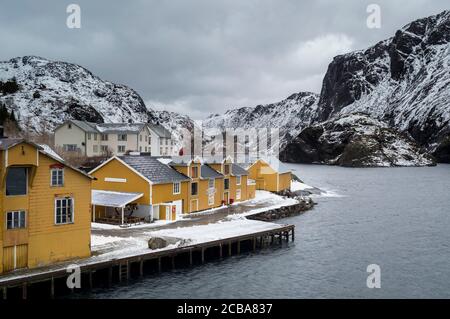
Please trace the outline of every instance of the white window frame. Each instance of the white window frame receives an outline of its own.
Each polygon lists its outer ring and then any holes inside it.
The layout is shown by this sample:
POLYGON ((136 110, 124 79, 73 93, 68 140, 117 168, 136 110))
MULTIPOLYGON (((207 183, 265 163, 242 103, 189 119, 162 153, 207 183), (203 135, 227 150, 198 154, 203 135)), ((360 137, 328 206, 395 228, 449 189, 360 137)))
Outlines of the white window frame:
POLYGON ((174 182, 173 185, 173 194, 176 195, 181 193, 181 182, 174 182))
POLYGON ((242 190, 238 189, 236 191, 236 200, 241 200, 241 191, 242 190))
POLYGON ((98 145, 93 145, 93 153, 98 153, 98 145))
POLYGON ((214 189, 215 187, 215 182, 214 184, 215 180, 212 178, 208 180, 208 188, 210 189, 214 189))
POLYGON ((74 207, 75 205, 75 201, 73 197, 56 197, 54 203, 54 221, 55 225, 60 225, 73 224, 74 222, 74 217, 75 211, 74 207), (57 202, 64 200, 71 200, 71 210, 72 208, 71 216, 71 220, 68 222, 66 217, 66 222, 63 223, 63 222, 58 223, 57 220, 57 202))
POLYGON ((126 147, 125 145, 118 145, 117 148, 117 152, 120 153, 125 153, 126 147), (123 151, 120 149, 123 148, 123 151))
POLYGON ((241 176, 236 176, 236 185, 241 185, 241 176))
MULTIPOLYGON (((64 185, 64 179, 65 175, 64 168, 51 168, 50 173, 50 183, 51 187, 63 187, 64 185), (62 171, 62 180, 61 184, 53 184, 53 176, 54 172, 60 172, 58 171, 62 171)), ((57 181, 59 181, 59 178, 57 173, 57 181)))
POLYGON ((120 141, 127 141, 127 134, 118 134, 117 136, 117 140, 120 141))
POLYGON ((25 229, 27 226, 27 215, 26 210, 16 210, 14 211, 7 211, 5 214, 5 228, 6 230, 25 229), (8 214, 12 214, 12 218, 13 226, 12 228, 8 228, 8 214), (14 216, 15 214, 19 214, 19 216, 18 220, 19 224, 18 226, 14 226, 14 216), (24 225, 20 225, 20 214, 23 213, 24 215, 24 225))

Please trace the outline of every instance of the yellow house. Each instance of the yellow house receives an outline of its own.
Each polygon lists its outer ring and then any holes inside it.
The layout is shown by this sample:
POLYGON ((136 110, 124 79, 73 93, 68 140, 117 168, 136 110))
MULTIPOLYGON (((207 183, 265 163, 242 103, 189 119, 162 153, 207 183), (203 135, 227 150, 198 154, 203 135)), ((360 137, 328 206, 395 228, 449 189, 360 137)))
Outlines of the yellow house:
POLYGON ((94 169, 90 173, 95 179, 93 183, 93 199, 92 203, 94 207, 93 221, 99 221, 116 222, 120 224, 142 220, 151 221, 155 219, 173 220, 190 211, 189 203, 190 178, 170 167, 153 156, 133 155, 128 155, 119 157, 115 156, 106 161, 94 169))
POLYGON ((249 172, 239 165, 235 164, 230 156, 225 158, 219 157, 211 157, 206 159, 205 162, 212 168, 223 175, 223 195, 222 197, 223 203, 227 205, 236 202, 244 201, 255 197, 252 184, 248 179, 249 172))
POLYGON ((3 250, 0 254, 0 273, 20 268, 32 268, 70 259, 90 257, 90 214, 91 192, 91 177, 83 172, 68 165, 55 153, 47 146, 41 146, 22 139, 10 138, 0 138, 0 162, 1 186, 0 205, 1 209, 0 220, 0 246, 3 250))
POLYGON ((270 158, 258 159, 251 163, 246 165, 246 168, 249 173, 249 178, 255 181, 256 185, 256 189, 260 190, 264 190, 273 192, 277 192, 285 190, 290 189, 291 179, 291 170, 287 168, 284 164, 274 157, 268 157, 270 158))
POLYGON ((200 211, 222 206, 223 202, 223 190, 224 184, 223 182, 224 176, 206 164, 203 164, 200 157, 191 158, 190 156, 180 156, 176 157, 173 157, 169 165, 181 173, 191 178, 190 184, 189 211, 192 212, 200 211))

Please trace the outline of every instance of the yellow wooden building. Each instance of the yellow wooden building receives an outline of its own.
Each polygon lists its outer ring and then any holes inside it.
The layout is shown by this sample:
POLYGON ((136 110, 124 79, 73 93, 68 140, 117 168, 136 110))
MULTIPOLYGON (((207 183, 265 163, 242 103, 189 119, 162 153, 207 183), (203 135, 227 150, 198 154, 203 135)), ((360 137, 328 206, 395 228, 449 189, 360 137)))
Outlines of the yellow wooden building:
POLYGON ((55 153, 48 146, 42 146, 20 139, 2 137, 0 141, 0 162, 1 186, 0 205, 1 209, 0 220, 0 246, 3 250, 0 254, 0 273, 20 268, 32 268, 62 261, 90 256, 90 219, 91 197, 91 177, 83 172, 68 165, 55 153))
POLYGON ((141 155, 128 155, 119 157, 115 156, 106 161, 94 169, 90 173, 95 179, 93 183, 93 221, 117 222, 119 224, 124 224, 141 219, 147 221, 151 221, 155 219, 173 220, 190 211, 190 178, 165 164, 154 157, 141 155))
POLYGON ((193 212, 205 210, 221 206, 223 203, 224 176, 206 164, 205 165, 200 157, 180 156, 176 157, 173 157, 169 165, 181 173, 191 178, 190 184, 189 203, 189 212, 193 212))
POLYGON ((262 159, 257 159, 253 161, 249 164, 240 164, 245 167, 249 174, 249 178, 255 181, 256 185, 256 189, 260 190, 264 190, 273 192, 277 192, 285 190, 290 189, 292 175, 291 174, 291 170, 284 165, 284 164, 274 157, 269 157, 262 159))
POLYGON ((249 173, 239 165, 235 164, 230 156, 225 158, 221 157, 210 157, 205 159, 205 162, 212 168, 224 176, 223 185, 223 204, 231 204, 235 202, 239 202, 254 198, 255 194, 253 183, 248 178, 249 173))

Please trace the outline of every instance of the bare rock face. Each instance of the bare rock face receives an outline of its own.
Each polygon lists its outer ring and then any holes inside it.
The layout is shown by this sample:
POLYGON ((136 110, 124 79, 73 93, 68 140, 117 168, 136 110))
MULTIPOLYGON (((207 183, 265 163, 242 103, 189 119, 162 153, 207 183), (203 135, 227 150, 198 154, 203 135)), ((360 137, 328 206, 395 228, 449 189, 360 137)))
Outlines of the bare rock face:
POLYGON ((368 49, 338 56, 332 61, 324 78, 315 124, 324 121, 339 114, 362 112, 385 122, 392 127, 408 134, 441 162, 449 162, 450 155, 447 144, 450 134, 450 11, 445 11, 437 15, 417 20, 397 31, 394 37, 381 42, 368 49))
POLYGON ((357 113, 353 114, 346 114, 339 117, 305 129, 293 142, 289 143, 281 153, 280 158, 286 162, 315 163, 346 166, 351 167, 394 166, 424 166, 435 165, 434 159, 423 151, 413 139, 389 127, 386 123, 373 119, 366 114, 357 113))

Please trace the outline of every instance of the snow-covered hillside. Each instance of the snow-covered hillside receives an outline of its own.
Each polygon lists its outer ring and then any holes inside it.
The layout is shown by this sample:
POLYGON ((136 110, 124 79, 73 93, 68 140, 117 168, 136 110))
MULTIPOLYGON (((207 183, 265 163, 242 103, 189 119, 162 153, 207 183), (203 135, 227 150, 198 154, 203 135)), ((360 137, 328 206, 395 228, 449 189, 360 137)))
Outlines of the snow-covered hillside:
POLYGON ((175 131, 175 137, 182 127, 192 127, 192 122, 187 116, 163 111, 157 111, 146 105, 138 93, 126 86, 105 81, 94 75, 88 70, 78 65, 64 62, 54 61, 34 56, 26 56, 12 59, 8 61, 0 62, 0 81, 4 82, 15 79, 19 86, 19 90, 15 93, 0 95, 0 100, 11 110, 13 109, 21 127, 34 131, 51 131, 55 127, 68 119, 88 120, 94 122, 144 122, 159 123, 170 129, 175 131))
POLYGON ((216 114, 209 116, 203 123, 204 128, 209 129, 218 129, 241 128, 245 129, 252 128, 276 128, 280 130, 280 136, 281 144, 283 145, 299 134, 301 130, 309 125, 316 114, 317 110, 318 95, 310 92, 302 92, 293 94, 281 102, 253 107, 246 107, 229 110, 222 115, 216 114))

